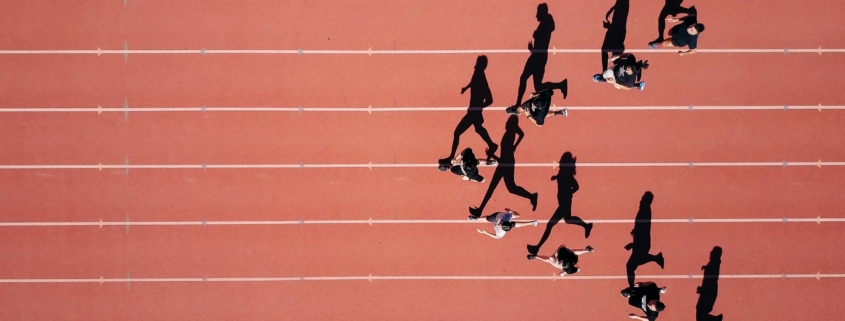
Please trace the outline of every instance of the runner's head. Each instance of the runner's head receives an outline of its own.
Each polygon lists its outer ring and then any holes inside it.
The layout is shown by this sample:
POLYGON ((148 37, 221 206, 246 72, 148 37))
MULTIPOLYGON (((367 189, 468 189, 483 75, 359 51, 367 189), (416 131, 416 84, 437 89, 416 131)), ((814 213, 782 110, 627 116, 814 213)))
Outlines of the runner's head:
POLYGON ((705 29, 704 25, 699 23, 696 23, 687 28, 687 32, 691 35, 696 35, 704 31, 705 29))
POLYGON ((565 266, 564 264, 562 271, 566 273, 567 274, 575 274, 581 270, 573 264, 566 264, 565 266))
POLYGON ((475 67, 476 70, 481 71, 485 70, 488 64, 488 60, 486 56, 482 55, 480 55, 479 57, 478 55, 477 61, 475 67))
POLYGON ((647 69, 649 66, 648 61, 643 61, 641 60, 634 63, 628 67, 628 74, 631 75, 640 75, 643 69, 647 69))

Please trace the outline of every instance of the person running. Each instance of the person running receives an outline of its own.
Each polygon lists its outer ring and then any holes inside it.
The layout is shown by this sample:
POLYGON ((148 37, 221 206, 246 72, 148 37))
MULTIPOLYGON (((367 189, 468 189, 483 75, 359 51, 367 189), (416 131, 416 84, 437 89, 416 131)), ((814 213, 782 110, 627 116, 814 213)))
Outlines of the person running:
POLYGON ((643 321, 653 321, 657 318, 659 313, 665 309, 665 305, 660 300, 660 294, 666 294, 666 287, 658 288, 656 284, 652 282, 640 282, 622 291, 622 296, 629 298, 629 304, 634 307, 641 309, 644 312, 645 316, 639 316, 633 313, 629 313, 630 318, 643 321))
POLYGON ((563 276, 567 274, 574 274, 580 271, 580 269, 577 265, 579 256, 586 253, 591 253, 595 250, 590 246, 589 246, 582 250, 571 250, 565 247, 565 245, 561 245, 555 253, 551 256, 543 256, 531 254, 527 255, 528 260, 538 259, 541 261, 546 262, 563 271, 558 275, 563 276))
POLYGON ((673 18, 667 17, 667 22, 681 22, 681 24, 672 27, 669 32, 669 38, 661 42, 653 42, 649 43, 649 47, 653 49, 664 47, 671 48, 688 46, 689 50, 685 51, 679 51, 680 56, 695 54, 697 47, 697 40, 701 33, 705 30, 705 26, 702 24, 697 22, 696 15, 689 14, 681 18, 673 18))
POLYGON ((642 91, 645 87, 645 82, 639 82, 643 69, 647 69, 649 65, 647 61, 637 61, 634 55, 630 54, 621 54, 609 58, 608 61, 615 64, 601 74, 597 74, 592 77, 595 82, 605 82, 613 84, 618 89, 629 90, 635 87, 642 91))
MULTIPOLYGON (((467 148, 459 154, 455 159, 451 161, 452 165, 450 171, 455 174, 461 176, 463 180, 468 180, 480 183, 484 182, 484 178, 478 173, 478 168, 479 162, 476 158, 471 148, 467 148)), ((442 164, 440 168, 442 169, 442 164)))
POLYGON ((688 8, 681 6, 683 1, 684 0, 665 0, 665 3, 659 15, 658 20, 658 36, 653 42, 662 42, 665 40, 664 35, 666 27, 667 18, 670 16, 675 17, 679 14, 686 14, 694 16, 698 13, 694 5, 688 8))
POLYGON ((532 94, 530 98, 519 106, 514 106, 506 108, 506 113, 510 115, 519 115, 524 112, 527 118, 540 128, 543 125, 546 118, 559 115, 568 116, 568 112, 566 108, 549 113, 551 105, 551 98, 554 94, 552 89, 547 89, 532 94))
MULTIPOLYGON (((508 208, 505 208, 505 212, 497 212, 485 217, 487 222, 495 223, 493 228, 494 232, 493 234, 481 229, 477 229, 478 233, 487 235, 493 238, 498 239, 502 238, 509 231, 514 228, 522 227, 531 225, 532 226, 537 226, 537 220, 529 221, 516 221, 511 219, 520 217, 519 213, 508 208)), ((470 215, 469 219, 471 222, 479 219, 475 217, 470 215)))

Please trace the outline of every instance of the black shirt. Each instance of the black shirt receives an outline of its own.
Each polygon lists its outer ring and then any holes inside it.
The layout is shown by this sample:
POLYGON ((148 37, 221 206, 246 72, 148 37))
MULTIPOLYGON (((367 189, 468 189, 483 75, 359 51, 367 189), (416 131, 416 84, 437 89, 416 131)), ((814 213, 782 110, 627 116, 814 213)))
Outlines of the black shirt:
POLYGON ((467 153, 468 149, 461 152, 461 162, 460 167, 463 173, 470 179, 474 181, 478 181, 480 182, 483 178, 479 175, 478 171, 478 167, 479 161, 472 156, 468 156, 467 153))
POLYGON ((660 291, 656 284, 653 283, 648 285, 639 287, 633 289, 633 294, 629 298, 629 304, 634 307, 641 309, 645 314, 649 321, 653 321, 657 318, 659 313, 658 311, 654 311, 648 308, 648 302, 655 300, 660 300, 660 291))
POLYGON ((698 34, 694 35, 690 35, 687 29, 693 24, 688 21, 686 21, 672 28, 671 33, 673 39, 675 43, 678 47, 689 46, 690 50, 697 48, 697 42, 698 34))
MULTIPOLYGON (((618 84, 623 85, 629 88, 633 88, 635 84, 636 80, 636 74, 627 74, 627 69, 628 65, 624 62, 620 62, 614 66, 613 71, 614 69, 614 76, 618 84)), ((622 60, 618 59, 617 61, 622 60)))
POLYGON ((531 104, 528 109, 529 115, 536 121, 538 125, 544 125, 544 120, 548 114, 551 102, 551 97, 554 93, 550 91, 544 91, 537 94, 539 95, 533 98, 531 104))

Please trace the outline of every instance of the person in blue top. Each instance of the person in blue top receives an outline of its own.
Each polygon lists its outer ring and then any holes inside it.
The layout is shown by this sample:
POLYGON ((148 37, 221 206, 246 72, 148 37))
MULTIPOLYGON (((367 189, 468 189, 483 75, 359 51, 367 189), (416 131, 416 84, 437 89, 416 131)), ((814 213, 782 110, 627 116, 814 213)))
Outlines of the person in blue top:
POLYGON ((667 22, 682 22, 669 30, 669 38, 661 42, 653 42, 649 43, 649 47, 653 49, 664 47, 670 48, 681 47, 687 47, 690 49, 686 51, 679 51, 680 56, 695 54, 697 47, 697 41, 699 36, 705 29, 704 24, 698 23, 695 15, 689 15, 679 18, 667 17, 667 22))

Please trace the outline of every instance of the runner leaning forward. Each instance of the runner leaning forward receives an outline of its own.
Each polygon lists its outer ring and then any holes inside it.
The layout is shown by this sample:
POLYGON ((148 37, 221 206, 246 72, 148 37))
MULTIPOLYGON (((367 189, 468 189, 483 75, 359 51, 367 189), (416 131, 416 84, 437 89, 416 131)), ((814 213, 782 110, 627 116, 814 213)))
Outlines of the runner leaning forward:
POLYGON ((506 108, 506 113, 510 115, 519 115, 525 112, 527 118, 529 119, 538 126, 542 126, 544 123, 546 118, 558 115, 568 116, 568 112, 566 108, 559 110, 550 112, 551 102, 551 97, 554 95, 553 90, 547 89, 532 94, 530 98, 520 105, 510 107, 506 108))

